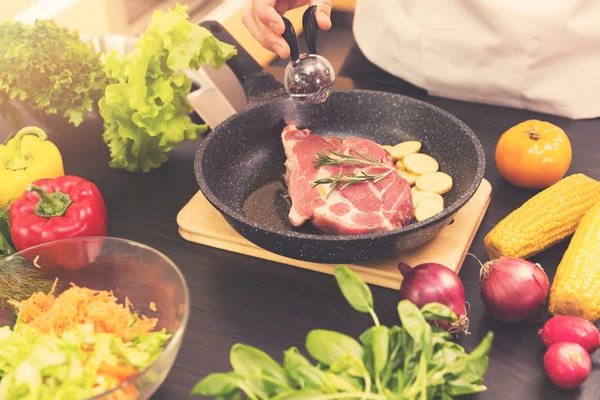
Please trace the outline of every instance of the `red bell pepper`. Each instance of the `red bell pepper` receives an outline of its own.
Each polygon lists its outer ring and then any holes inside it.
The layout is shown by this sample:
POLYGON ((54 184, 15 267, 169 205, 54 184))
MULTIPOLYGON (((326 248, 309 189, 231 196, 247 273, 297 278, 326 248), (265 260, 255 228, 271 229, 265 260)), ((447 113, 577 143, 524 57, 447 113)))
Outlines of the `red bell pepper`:
MULTIPOLYGON (((26 186, 26 192, 11 205, 9 217, 12 237, 15 248, 19 251, 48 242, 70 238, 90 236, 106 236, 107 228, 107 212, 104 201, 99 190, 96 185, 80 177, 67 175, 54 179, 40 179, 26 186)), ((59 258, 64 261, 69 253, 73 258, 77 255, 65 248, 60 253, 68 253, 59 258)), ((75 268, 81 268, 81 260, 74 260, 75 268)))

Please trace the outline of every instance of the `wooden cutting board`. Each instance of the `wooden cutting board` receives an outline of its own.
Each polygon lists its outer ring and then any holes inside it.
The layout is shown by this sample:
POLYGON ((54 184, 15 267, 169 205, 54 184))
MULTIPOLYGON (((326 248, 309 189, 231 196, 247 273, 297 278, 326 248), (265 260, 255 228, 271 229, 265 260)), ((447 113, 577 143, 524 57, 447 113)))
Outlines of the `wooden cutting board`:
MULTIPOLYGON (((397 270, 397 263, 401 261, 412 266, 425 262, 436 262, 447 266, 458 273, 490 202, 492 188, 490 183, 484 179, 473 197, 456 215, 453 222, 445 228, 431 241, 411 251, 396 254, 386 259, 365 261, 348 266, 370 284, 393 289, 399 289, 402 279, 397 270)), ((199 191, 178 214, 177 219, 180 235, 186 240, 200 244, 294 266, 333 275, 334 264, 321 264, 302 261, 281 256, 260 248, 247 240, 237 233, 199 191)))

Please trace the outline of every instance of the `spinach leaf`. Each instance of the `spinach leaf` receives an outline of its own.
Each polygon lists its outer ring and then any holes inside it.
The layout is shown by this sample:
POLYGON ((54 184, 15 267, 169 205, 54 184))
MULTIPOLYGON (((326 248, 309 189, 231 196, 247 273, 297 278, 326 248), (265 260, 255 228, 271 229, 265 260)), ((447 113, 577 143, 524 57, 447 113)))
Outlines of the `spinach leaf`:
POLYGON ((307 388, 314 389, 320 389, 325 383, 325 376, 323 371, 313 365, 301 354, 297 348, 293 347, 284 352, 284 368, 290 378, 299 390, 307 388))
POLYGON ((230 354, 230 362, 235 372, 240 375, 251 390, 258 392, 259 396, 268 398, 277 394, 284 390, 290 389, 290 383, 288 378, 284 369, 268 355, 264 352, 256 348, 247 345, 239 344, 235 344, 232 348, 230 354))
POLYGON ((360 383, 360 381, 353 377, 348 374, 337 374, 330 372, 324 372, 325 378, 325 384, 328 390, 326 391, 335 393, 338 392, 363 392, 363 387, 360 383))
POLYGON ((475 349, 468 355, 459 359, 453 363, 447 366, 446 370, 451 373, 456 374, 462 373, 465 369, 469 368, 470 369, 474 367, 474 370, 483 375, 487 367, 488 360, 487 356, 491 348, 494 336, 493 332, 489 331, 486 335, 475 349))
POLYGON ((401 368, 404 358, 402 351, 403 339, 402 335, 406 334, 399 326, 393 325, 388 332, 388 361, 381 375, 381 382, 383 387, 387 387, 392 378, 392 373, 399 368, 401 368))
POLYGON ((369 373, 364 364, 362 360, 349 353, 346 354, 346 355, 339 359, 330 366, 329 371, 336 374, 347 374, 350 376, 360 378, 364 378, 365 374, 369 373))
POLYGON ((326 365, 331 365, 349 353, 359 359, 363 358, 364 352, 362 347, 356 340, 351 337, 335 331, 323 330, 318 329, 310 331, 307 336, 305 346, 310 355, 319 362, 326 365))
POLYGON ((427 320, 441 320, 450 322, 454 322, 458 319, 457 315, 448 307, 440 303, 433 302, 425 305, 420 310, 423 316, 427 320))
POLYGON ((476 393, 487 390, 486 386, 478 384, 474 384, 464 379, 458 379, 453 381, 448 382, 445 391, 448 395, 453 396, 458 396, 476 393))
POLYGON ((235 372, 231 372, 227 373, 214 373, 207 376, 194 386, 191 392, 191 396, 214 396, 229 397, 237 391, 239 391, 239 386, 242 381, 240 377, 235 372))
POLYGON ((372 376, 374 377, 378 391, 381 392, 382 390, 381 380, 380 376, 388 362, 389 340, 389 329, 385 326, 376 326, 373 331, 373 338, 369 353, 373 354, 372 357, 373 367, 372 365, 373 372, 372 376))
POLYGON ((342 293, 351 306, 357 311, 364 313, 372 313, 376 325, 379 325, 378 320, 373 311, 374 305, 372 294, 367 284, 357 275, 345 266, 337 266, 334 271, 336 279, 342 293))
POLYGON ((290 393, 284 393, 272 399, 274 400, 316 400, 326 395, 324 392, 316 390, 303 390, 299 391, 290 393))

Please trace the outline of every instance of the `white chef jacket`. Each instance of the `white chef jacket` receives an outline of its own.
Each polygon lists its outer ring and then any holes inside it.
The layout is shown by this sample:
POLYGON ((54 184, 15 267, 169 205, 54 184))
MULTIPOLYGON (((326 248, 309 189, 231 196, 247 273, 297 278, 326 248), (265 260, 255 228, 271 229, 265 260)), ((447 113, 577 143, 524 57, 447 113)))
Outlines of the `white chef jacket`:
POLYGON ((600 117, 600 0, 357 0, 353 30, 357 45, 368 60, 387 72, 426 90, 432 95, 455 99, 526 109, 577 119, 600 117))

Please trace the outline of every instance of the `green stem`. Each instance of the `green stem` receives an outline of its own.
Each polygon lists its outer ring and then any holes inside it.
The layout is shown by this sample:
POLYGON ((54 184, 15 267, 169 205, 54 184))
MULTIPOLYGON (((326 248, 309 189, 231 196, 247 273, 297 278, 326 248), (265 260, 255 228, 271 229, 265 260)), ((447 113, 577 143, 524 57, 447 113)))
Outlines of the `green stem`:
POLYGON ((25 189, 30 192, 35 192, 41 197, 35 208, 35 214, 41 217, 49 218, 62 216, 72 203, 72 201, 69 195, 59 191, 49 194, 42 188, 36 185, 28 184, 25 189))
POLYGON ((375 326, 380 326, 380 323, 378 318, 374 310, 375 309, 370 308, 369 311, 374 321, 375 326))
POLYGON ((7 155, 4 160, 4 163, 7 168, 14 171, 24 169, 27 167, 32 160, 31 155, 23 151, 22 146, 22 141, 24 137, 30 134, 35 134, 42 141, 47 140, 47 134, 40 128, 33 126, 27 126, 18 131, 16 135, 10 140, 7 146, 7 155))

